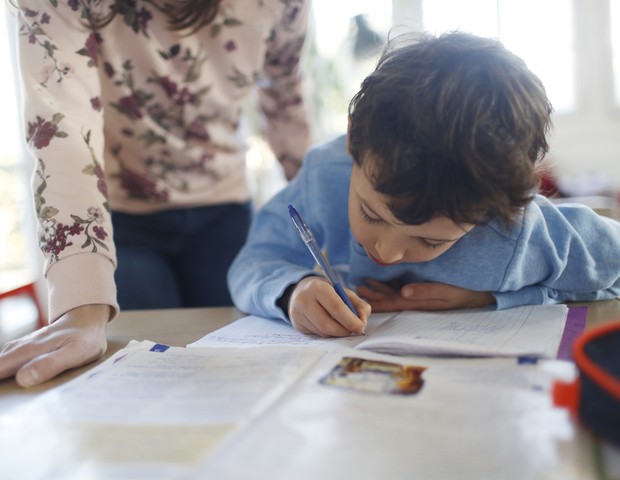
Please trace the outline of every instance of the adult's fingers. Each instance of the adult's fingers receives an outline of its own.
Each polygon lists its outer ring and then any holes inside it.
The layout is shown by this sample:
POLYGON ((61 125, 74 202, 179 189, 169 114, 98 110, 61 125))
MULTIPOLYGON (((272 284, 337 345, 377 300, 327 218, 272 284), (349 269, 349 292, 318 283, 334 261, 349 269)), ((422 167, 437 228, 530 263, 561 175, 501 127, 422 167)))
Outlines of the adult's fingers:
POLYGON ((25 387, 44 382, 65 370, 83 365, 98 358, 105 352, 107 345, 105 330, 110 314, 110 307, 106 305, 86 305, 69 311, 54 323, 7 344, 0 354, 0 378, 6 378, 15 375, 18 384, 25 387))
POLYGON ((98 338, 88 335, 79 335, 72 335, 63 339, 60 347, 38 355, 34 357, 18 369, 15 375, 17 383, 23 387, 27 387, 45 382, 53 378, 59 374, 69 369, 79 367, 98 359, 106 351, 106 337, 98 338))

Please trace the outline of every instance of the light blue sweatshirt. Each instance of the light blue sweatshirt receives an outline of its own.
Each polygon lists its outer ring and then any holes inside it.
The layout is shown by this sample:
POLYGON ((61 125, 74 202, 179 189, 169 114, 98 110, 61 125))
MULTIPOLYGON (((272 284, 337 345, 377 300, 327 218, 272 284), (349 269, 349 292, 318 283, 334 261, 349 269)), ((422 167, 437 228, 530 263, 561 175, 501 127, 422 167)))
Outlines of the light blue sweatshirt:
POLYGON ((288 212, 288 204, 293 204, 309 226, 343 282, 353 289, 369 278, 386 281, 398 278, 406 282, 441 282, 471 290, 493 292, 498 310, 526 304, 542 304, 610 299, 620 295, 620 223, 598 215, 588 207, 580 205, 555 205, 540 195, 525 208, 522 216, 514 227, 508 229, 496 220, 474 228, 440 256, 430 261, 419 263, 406 263, 385 267, 371 261, 351 234, 348 219, 348 192, 353 161, 345 150, 345 137, 340 138, 310 150, 300 171, 292 182, 258 211, 254 218, 247 242, 229 270, 228 283, 235 305, 246 313, 288 321, 287 316, 275 303, 288 287, 315 271, 315 262, 293 225, 288 212))

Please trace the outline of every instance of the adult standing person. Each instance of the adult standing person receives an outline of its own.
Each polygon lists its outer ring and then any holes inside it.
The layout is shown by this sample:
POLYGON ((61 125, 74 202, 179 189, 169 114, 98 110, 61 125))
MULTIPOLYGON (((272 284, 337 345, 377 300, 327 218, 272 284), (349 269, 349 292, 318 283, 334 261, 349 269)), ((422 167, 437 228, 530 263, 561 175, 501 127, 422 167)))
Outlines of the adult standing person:
POLYGON ((225 279, 226 270, 245 239, 250 219, 250 198, 239 126, 243 104, 256 86, 266 121, 266 135, 289 180, 296 173, 308 144, 308 126, 303 103, 298 66, 310 9, 308 0, 88 0, 48 1, 18 0, 20 63, 28 144, 37 161, 33 184, 40 245, 44 253, 51 325, 5 346, 0 358, 0 379, 14 374, 19 385, 28 386, 45 381, 64 370, 97 359, 106 350, 105 325, 122 308, 143 308, 230 305, 225 279))

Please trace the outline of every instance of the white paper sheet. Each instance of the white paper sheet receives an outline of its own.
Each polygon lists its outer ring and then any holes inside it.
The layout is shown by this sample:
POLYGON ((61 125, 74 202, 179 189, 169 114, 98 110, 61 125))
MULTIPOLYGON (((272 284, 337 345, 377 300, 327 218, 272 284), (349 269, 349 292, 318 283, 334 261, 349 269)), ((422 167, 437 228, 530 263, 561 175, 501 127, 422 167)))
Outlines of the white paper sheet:
POLYGON ((500 311, 494 310, 457 310, 441 312, 401 312, 387 321, 372 335, 359 344, 357 348, 402 355, 413 354, 489 355, 496 356, 529 355, 553 359, 557 354, 568 312, 567 305, 530 305, 500 311))
POLYGON ((265 411, 323 355, 322 351, 311 348, 220 349, 214 350, 177 348, 171 347, 162 352, 149 351, 155 345, 151 342, 134 342, 102 364, 72 381, 43 395, 23 408, 12 410, 9 415, 0 416, 0 455, 4 478, 35 479, 146 479, 150 480, 176 478, 186 474, 204 457, 231 435, 265 411))
MULTIPOLYGON (((574 372, 571 364, 553 361, 553 369, 541 364, 516 365, 516 359, 470 359, 398 358, 397 362, 426 368, 422 375, 424 383, 420 391, 414 395, 372 394, 322 384, 321 380, 338 362, 345 353, 334 352, 327 355, 313 371, 285 397, 277 410, 272 410, 233 444, 201 466, 191 479, 214 478, 221 480, 256 478, 309 480, 418 478, 428 480, 498 480, 548 479, 575 480, 582 477, 585 456, 575 441, 573 426, 566 411, 552 407, 549 393, 550 385, 558 370, 567 378, 574 372)), ((394 362, 396 358, 355 350, 346 354, 366 358, 394 362)))
POLYGON ((389 313, 385 314, 372 314, 367 327, 367 335, 358 335, 341 338, 324 338, 314 335, 305 335, 294 329, 291 325, 279 320, 269 319, 252 315, 244 317, 211 333, 188 345, 188 347, 252 347, 269 345, 286 346, 311 346, 327 350, 345 347, 353 347, 372 335, 381 325, 395 314, 389 313))

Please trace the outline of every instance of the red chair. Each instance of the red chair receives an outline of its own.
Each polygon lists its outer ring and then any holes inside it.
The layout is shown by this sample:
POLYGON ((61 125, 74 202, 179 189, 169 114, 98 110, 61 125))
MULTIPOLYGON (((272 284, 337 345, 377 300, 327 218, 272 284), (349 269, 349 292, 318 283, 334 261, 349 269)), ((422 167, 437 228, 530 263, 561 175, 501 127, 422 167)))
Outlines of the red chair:
POLYGON ((38 296, 35 283, 30 283, 25 285, 24 285, 5 292, 0 292, 0 301, 7 298, 25 296, 31 299, 35 306, 37 311, 37 329, 47 325, 47 320, 45 316, 40 302, 38 296))

